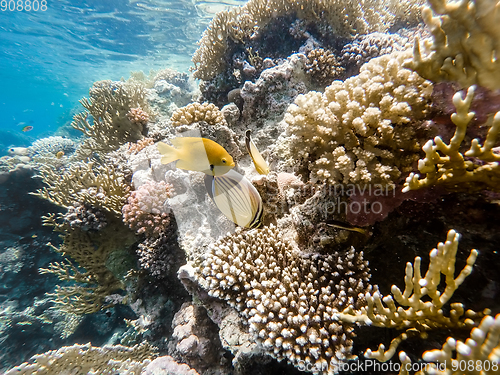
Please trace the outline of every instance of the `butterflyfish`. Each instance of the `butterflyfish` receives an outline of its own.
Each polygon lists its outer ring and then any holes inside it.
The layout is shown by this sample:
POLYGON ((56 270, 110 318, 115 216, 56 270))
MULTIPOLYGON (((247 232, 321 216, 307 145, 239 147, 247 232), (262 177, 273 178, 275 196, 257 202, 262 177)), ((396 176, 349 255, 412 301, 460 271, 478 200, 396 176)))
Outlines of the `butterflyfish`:
POLYGON ((245 139, 246 143, 246 148, 252 159, 256 169, 259 174, 267 175, 269 172, 269 167, 267 163, 262 156, 255 145, 251 138, 251 130, 247 130, 245 139))
POLYGON ((263 213, 263 205, 261 197, 257 190, 249 180, 234 170, 232 170, 221 176, 205 176, 205 184, 209 195, 219 210, 230 220, 240 226, 250 228, 255 228, 260 226, 263 213))
POLYGON ((235 166, 233 159, 223 147, 217 143, 209 139, 197 137, 177 137, 170 140, 174 147, 168 145, 159 141, 157 148, 162 155, 161 162, 167 164, 176 161, 176 167, 181 169, 195 171, 200 171, 212 176, 219 176, 225 174, 235 166))

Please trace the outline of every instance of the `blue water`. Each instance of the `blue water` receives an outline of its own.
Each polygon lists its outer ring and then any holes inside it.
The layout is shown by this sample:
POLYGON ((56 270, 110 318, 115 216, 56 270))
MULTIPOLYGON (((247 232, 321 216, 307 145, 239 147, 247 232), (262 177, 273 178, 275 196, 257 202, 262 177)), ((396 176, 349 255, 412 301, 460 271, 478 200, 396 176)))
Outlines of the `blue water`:
POLYGON ((69 123, 74 112, 79 110, 78 101, 88 94, 88 89, 94 81, 105 79, 118 80, 122 77, 128 78, 131 71, 171 68, 181 71, 187 71, 191 65, 191 56, 203 31, 215 13, 230 6, 243 4, 242 0, 210 1, 184 0, 156 0, 134 1, 118 0, 54 1, 48 0, 45 11, 9 10, 9 2, 1 2, 0 19, 0 157, 9 146, 27 146, 35 139, 54 134, 60 126, 69 123), (24 126, 34 126, 30 132, 21 131, 24 126))

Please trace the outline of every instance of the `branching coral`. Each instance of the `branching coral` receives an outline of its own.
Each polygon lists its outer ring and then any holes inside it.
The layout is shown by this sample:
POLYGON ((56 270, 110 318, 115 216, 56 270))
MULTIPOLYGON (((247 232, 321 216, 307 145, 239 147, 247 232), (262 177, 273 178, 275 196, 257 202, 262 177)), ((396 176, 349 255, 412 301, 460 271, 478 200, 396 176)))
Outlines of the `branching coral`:
POLYGON ((432 0, 422 9, 422 16, 425 22, 430 29, 433 40, 425 40, 423 45, 425 53, 422 57, 421 46, 417 38, 415 42, 413 60, 406 62, 406 66, 417 71, 421 76, 436 82, 445 80, 458 82, 464 87, 477 84, 494 90, 500 88, 500 61, 496 57, 500 51, 500 3, 496 0, 463 0, 459 1, 445 0, 432 0))
POLYGON ((99 81, 94 84, 90 91, 90 99, 85 98, 80 101, 86 111, 75 115, 71 126, 80 131, 88 137, 78 151, 83 156, 89 156, 96 152, 106 152, 114 150, 126 142, 133 142, 142 138, 145 131, 145 124, 149 117, 149 108, 145 99, 145 92, 143 86, 138 84, 114 83, 110 81, 99 81), (89 121, 89 116, 93 118, 89 121))
POLYGON ((383 297, 378 293, 366 293, 367 306, 357 310, 351 306, 335 316, 341 321, 353 323, 358 322, 367 325, 404 330, 404 333, 392 341, 390 348, 386 352, 383 343, 375 353, 368 349, 365 355, 370 358, 375 358, 381 361, 386 361, 393 356, 399 343, 410 335, 418 333, 423 333, 432 329, 457 327, 461 328, 473 326, 475 324, 473 319, 481 315, 469 310, 465 313, 464 306, 460 303, 452 303, 447 317, 443 309, 457 289, 471 272, 477 256, 477 250, 472 250, 467 260, 467 264, 455 278, 455 265, 459 239, 460 235, 453 230, 449 230, 446 243, 439 243, 437 247, 430 252, 430 264, 424 278, 421 273, 421 258, 416 256, 414 264, 406 263, 405 288, 403 292, 394 284, 391 289, 392 295, 383 297), (442 274, 446 280, 444 290, 440 290, 442 274))
POLYGON ((240 8, 235 8, 218 13, 211 22, 200 40, 200 46, 193 56, 193 61, 196 68, 194 74, 195 78, 206 80, 212 79, 224 70, 227 59, 226 53, 232 44, 238 44, 242 46, 254 39, 273 22, 284 17, 290 17, 292 21, 300 19, 314 24, 316 28, 332 35, 347 38, 355 34, 364 34, 375 31, 386 31, 394 24, 397 17, 399 22, 416 20, 420 1, 393 1, 381 3, 375 1, 359 2, 326 1, 316 0, 312 1, 282 0, 252 0, 240 8))
POLYGON ((76 261, 83 271, 76 266, 68 259, 64 262, 51 263, 47 269, 41 269, 41 273, 52 273, 58 276, 60 280, 76 282, 76 285, 66 286, 57 286, 55 292, 52 296, 59 309, 69 312, 80 314, 93 313, 103 308, 113 305, 113 303, 106 304, 105 298, 114 292, 123 288, 123 284, 108 267, 110 256, 115 250, 126 248, 134 242, 135 238, 129 230, 118 223, 115 223, 96 233, 91 233, 76 229, 67 232, 64 237, 64 241, 60 248, 53 247, 53 249, 76 261))
POLYGON ((211 103, 196 103, 196 102, 188 105, 177 110, 172 114, 171 119, 174 126, 189 125, 196 122, 204 121, 211 125, 227 125, 224 117, 218 107, 211 103))
POLYGON ((118 216, 121 215, 121 211, 130 188, 124 181, 123 174, 119 172, 112 166, 94 166, 94 163, 75 163, 66 172, 61 175, 52 169, 47 167, 41 167, 39 176, 47 186, 37 191, 36 195, 48 200, 55 204, 66 208, 77 203, 88 204, 94 207, 103 209, 118 216))
POLYGON ((345 70, 338 65, 340 65, 335 55, 331 51, 320 48, 311 50, 307 55, 307 59, 306 68, 307 73, 311 75, 313 79, 319 82, 329 83, 341 73, 345 70))
POLYGON ((243 319, 248 319, 250 331, 261 344, 268 354, 280 360, 284 359, 297 366, 305 363, 318 368, 339 363, 351 358, 353 332, 350 325, 334 321, 335 312, 353 306, 360 308, 364 303, 363 293, 372 288, 367 284, 369 276, 367 262, 363 261, 362 253, 357 253, 352 249, 343 254, 337 253, 323 257, 316 254, 305 258, 286 241, 276 227, 272 226, 264 229, 245 232, 238 231, 212 245, 198 269, 198 282, 210 295, 224 300, 239 311, 243 319))
POLYGON ((155 356, 155 348, 146 343, 130 347, 119 345, 107 345, 103 347, 93 347, 89 343, 84 345, 77 344, 35 355, 31 359, 32 363, 24 363, 7 371, 5 375, 19 375, 24 374, 28 375, 57 374, 69 373, 80 374, 96 374, 109 375, 118 373, 123 374, 140 374, 142 369, 146 367, 151 361, 151 358, 155 356))
POLYGON ((138 234, 144 233, 150 237, 158 237, 162 232, 166 230, 170 223, 171 215, 171 210, 167 200, 173 196, 173 186, 162 181, 158 182, 149 181, 142 185, 136 190, 132 191, 127 199, 127 204, 123 206, 122 212, 123 214, 123 220, 131 229, 136 230, 138 234))
POLYGON ((373 59, 361 67, 359 75, 350 78, 343 82, 335 81, 327 87, 324 94, 312 91, 307 94, 298 96, 294 104, 289 107, 284 119, 288 127, 282 150, 289 166, 297 167, 297 163, 311 172, 312 177, 332 183, 377 183, 389 185, 398 179, 402 173, 411 171, 411 165, 418 157, 418 141, 414 136, 414 130, 409 122, 418 120, 425 116, 431 91, 430 82, 426 81, 410 70, 401 68, 402 62, 409 56, 408 52, 397 52, 373 59))
MULTIPOLYGON (((422 371, 417 372, 416 375, 422 375, 430 373, 437 375, 469 375, 476 374, 480 375, 493 374, 498 374, 500 370, 500 314, 495 317, 489 316, 484 317, 478 327, 472 329, 470 336, 465 342, 449 337, 443 345, 441 350, 434 350, 428 351, 423 354, 423 359, 431 363, 422 371), (453 357, 453 352, 457 353, 453 357)), ((399 375, 409 375, 409 371, 412 367, 411 361, 404 351, 398 354, 402 364, 399 375)))
POLYGON ((426 143, 423 147, 426 157, 418 162, 419 173, 426 173, 425 177, 421 179, 418 174, 412 173, 407 177, 403 191, 406 192, 438 184, 443 184, 450 189, 459 189, 476 190, 486 188, 496 190, 500 190, 500 154, 493 151, 500 129, 500 111, 489 118, 488 123, 489 129, 483 146, 481 146, 478 139, 473 140, 469 150, 462 154, 460 148, 465 138, 467 126, 476 114, 469 111, 474 93, 475 87, 471 86, 468 90, 466 96, 463 100, 460 92, 456 93, 452 99, 457 112, 451 115, 452 121, 457 127, 454 135, 448 145, 438 136, 426 143), (467 156, 472 160, 466 160, 467 156))

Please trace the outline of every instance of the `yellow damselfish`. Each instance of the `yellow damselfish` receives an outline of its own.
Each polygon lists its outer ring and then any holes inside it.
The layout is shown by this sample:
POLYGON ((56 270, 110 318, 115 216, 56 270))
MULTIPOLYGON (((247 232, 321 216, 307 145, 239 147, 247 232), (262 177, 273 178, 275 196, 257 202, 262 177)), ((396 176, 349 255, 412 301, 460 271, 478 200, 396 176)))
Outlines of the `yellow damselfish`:
POLYGON ((162 155, 161 163, 166 164, 177 161, 176 167, 184 170, 199 171, 212 176, 219 176, 225 174, 235 166, 233 159, 223 147, 217 143, 209 139, 197 137, 177 137, 170 140, 174 147, 168 145, 159 141, 157 148, 162 155))
POLYGON ((251 130, 247 130, 245 139, 246 143, 247 150, 251 157, 254 163, 256 169, 259 174, 267 175, 269 172, 269 166, 260 153, 251 138, 251 130))

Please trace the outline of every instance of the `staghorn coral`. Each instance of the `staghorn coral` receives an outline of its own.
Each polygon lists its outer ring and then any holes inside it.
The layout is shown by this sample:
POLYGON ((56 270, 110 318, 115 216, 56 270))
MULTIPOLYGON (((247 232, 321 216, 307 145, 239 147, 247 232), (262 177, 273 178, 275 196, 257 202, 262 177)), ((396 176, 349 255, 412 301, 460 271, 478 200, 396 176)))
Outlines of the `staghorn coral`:
POLYGON ((374 353, 369 349, 365 352, 366 357, 386 361, 393 356, 399 343, 410 335, 421 334, 433 329, 446 328, 459 328, 470 327, 475 324, 474 319, 482 315, 470 310, 466 311, 461 303, 450 303, 448 315, 444 313, 443 308, 449 301, 457 289, 471 273, 478 254, 477 250, 471 250, 467 263, 456 278, 455 275, 455 265, 460 235, 453 230, 449 230, 446 243, 440 243, 430 253, 430 263, 426 274, 422 278, 421 269, 421 257, 416 257, 412 265, 409 261, 406 266, 405 287, 403 292, 394 284, 391 289, 391 295, 383 297, 378 293, 367 293, 365 297, 368 305, 358 310, 353 306, 349 306, 335 317, 341 321, 351 323, 358 322, 365 325, 405 330, 404 332, 392 341, 389 349, 385 352, 385 347, 382 343, 374 353), (444 290, 440 290, 442 274, 446 283, 444 290))
POLYGON ((51 136, 45 138, 39 139, 33 142, 31 146, 28 149, 28 154, 32 157, 51 155, 52 156, 56 156, 58 152, 63 151, 67 156, 75 151, 76 146, 75 142, 70 139, 65 138, 60 136, 51 136))
POLYGON ((184 107, 178 109, 172 114, 171 119, 174 126, 189 125, 200 121, 204 121, 211 125, 227 125, 224 117, 218 107, 211 103, 204 102, 206 103, 192 103, 184 107))
POLYGON ((142 369, 149 365, 152 359, 155 355, 155 348, 146 343, 139 344, 132 347, 128 347, 120 345, 106 345, 102 347, 94 347, 89 343, 83 345, 76 344, 72 346, 63 347, 57 350, 52 350, 41 354, 37 354, 31 357, 31 363, 26 362, 7 371, 4 375, 24 374, 28 375, 57 374, 69 373, 80 374, 93 374, 110 375, 118 373, 123 374, 140 374, 142 369))
POLYGON ((432 89, 431 84, 409 70, 401 68, 402 62, 409 56, 409 52, 397 52, 373 59, 361 67, 359 75, 350 78, 343 82, 335 81, 325 89, 324 94, 312 91, 307 94, 298 96, 295 101, 288 109, 284 119, 288 130, 277 152, 284 154, 287 165, 310 170, 312 178, 322 180, 332 184, 339 183, 377 183, 389 186, 400 177, 401 173, 410 172, 412 163, 418 158, 419 143, 410 122, 417 121, 425 116, 428 109, 428 102, 432 89))
MULTIPOLYGON (((432 374, 439 375, 469 375, 476 374, 480 375, 493 374, 498 374, 500 370, 500 314, 494 318, 491 316, 485 316, 480 323, 478 327, 472 329, 470 336, 465 342, 449 337, 443 345, 441 350, 438 349, 425 352, 422 357, 426 361, 431 362, 424 370, 416 373, 416 375, 432 374), (453 352, 457 353, 453 358, 453 352)), ((412 368, 412 364, 411 360, 405 352, 400 352, 399 357, 402 364, 402 368, 399 375, 410 375, 408 370, 412 368)))
POLYGON ((57 307, 64 311, 79 314, 90 314, 115 304, 105 302, 106 297, 119 290, 124 288, 123 283, 117 278, 124 275, 114 275, 111 262, 112 254, 131 245, 136 240, 132 233, 116 220, 101 231, 94 233, 86 232, 79 228, 68 231, 63 238, 63 244, 58 248, 52 246, 53 249, 66 257, 66 261, 50 263, 47 269, 41 269, 40 273, 53 273, 63 281, 73 281, 76 285, 63 286, 57 285, 55 293, 51 294, 57 307), (81 269, 74 265, 69 259, 70 258, 77 262, 81 269))
POLYGON ((123 220, 128 226, 139 234, 145 233, 149 237, 158 237, 167 229, 170 224, 171 218, 171 211, 167 200, 173 196, 173 186, 162 181, 160 182, 148 181, 135 190, 131 192, 127 199, 127 203, 122 208, 123 220))
POLYGON ((311 29, 319 30, 318 34, 328 41, 328 35, 334 40, 341 38, 349 38, 355 34, 364 34, 375 31, 385 31, 395 24, 397 18, 399 23, 410 22, 415 22, 418 13, 419 1, 392 1, 383 3, 371 1, 365 3, 315 0, 306 2, 293 0, 251 0, 242 7, 232 9, 218 13, 211 22, 199 42, 200 46, 194 54, 192 60, 195 65, 194 77, 204 80, 209 80, 225 70, 230 57, 227 56, 235 46, 249 48, 248 44, 254 42, 272 27, 272 23, 278 23, 283 19, 290 19, 290 24, 298 19, 311 24, 311 29))
POLYGON ((477 84, 493 90, 500 88, 500 63, 496 56, 500 50, 500 3, 496 0, 463 0, 459 1, 441 0, 432 0, 422 9, 422 16, 432 35, 432 41, 426 38, 422 46, 417 38, 415 42, 413 59, 406 62, 405 66, 417 71, 421 76, 435 82, 446 81, 457 81, 464 87, 477 84))
POLYGON ((338 323, 333 318, 336 311, 352 306, 362 307, 364 300, 358 296, 371 288, 368 284, 369 275, 367 265, 361 253, 356 253, 352 248, 343 254, 337 253, 323 257, 318 255, 303 257, 283 237, 279 230, 272 225, 264 229, 244 232, 238 229, 235 234, 226 237, 211 245, 197 271, 198 283, 207 290, 209 295, 224 300, 238 311, 243 318, 248 320, 250 332, 269 355, 280 360, 284 359, 296 366, 305 363, 319 368, 345 361, 353 357, 351 353, 353 332, 350 324, 338 323))
POLYGON ((101 208, 117 216, 121 215, 122 208, 124 204, 130 188, 124 181, 123 174, 117 171, 112 165, 104 166, 99 165, 95 166, 93 162, 87 163, 76 163, 70 166, 69 169, 60 174, 50 167, 41 167, 39 176, 43 181, 48 186, 38 190, 33 194, 65 208, 77 204, 87 204, 95 208, 101 208))
POLYGON ((456 130, 448 145, 438 136, 426 143, 423 147, 426 157, 418 162, 419 171, 426 174, 425 178, 420 178, 419 174, 411 173, 406 179, 403 192, 414 190, 439 184, 443 184, 450 189, 481 190, 485 188, 496 190, 500 190, 500 170, 499 166, 500 154, 493 151, 500 129, 500 111, 490 117, 487 123, 489 129, 483 146, 479 145, 479 139, 474 139, 471 143, 470 149, 462 154, 460 149, 466 134, 467 126, 476 114, 469 111, 476 86, 471 86, 467 91, 467 96, 463 100, 460 91, 453 96, 453 102, 457 111, 451 117, 452 121, 456 126, 456 130))
POLYGON ((77 151, 83 157, 87 157, 96 152, 106 152, 115 150, 126 142, 134 142, 142 138, 146 131, 143 119, 149 116, 150 111, 146 101, 144 88, 141 84, 106 81, 101 81, 94 83, 89 94, 89 99, 83 98, 80 102, 86 111, 75 115, 71 126, 89 137, 83 143, 77 151), (140 110, 142 114, 138 117, 140 121, 135 121, 136 117, 130 114, 136 114, 140 110), (90 115, 92 120, 88 121, 90 115), (132 116, 132 121, 128 116, 132 116))

